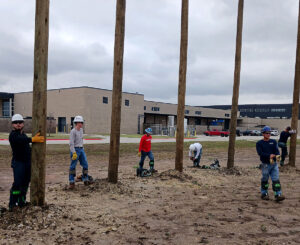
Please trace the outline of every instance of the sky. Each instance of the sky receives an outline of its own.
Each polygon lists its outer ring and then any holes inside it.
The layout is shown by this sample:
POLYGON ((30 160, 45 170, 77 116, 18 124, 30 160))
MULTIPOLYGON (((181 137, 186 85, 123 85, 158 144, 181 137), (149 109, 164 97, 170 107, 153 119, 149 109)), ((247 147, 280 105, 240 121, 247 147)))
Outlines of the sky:
MULTIPOLYGON (((116 0, 50 0, 48 71, 48 89, 88 86, 112 90, 113 60, 116 0)), ((243 39, 239 104, 292 103, 292 98, 295 69, 295 62, 299 0, 244 0, 243 39)), ((126 15, 123 81, 123 91, 144 94, 145 100, 150 100, 177 104, 180 42, 181 0, 126 0, 126 15)), ((231 105, 233 83, 238 0, 189 0, 189 29, 186 104, 198 106, 205 105, 231 105)), ((0 0, 0 92, 14 92, 32 91, 33 83, 33 65, 35 6, 35 0, 0 0)))

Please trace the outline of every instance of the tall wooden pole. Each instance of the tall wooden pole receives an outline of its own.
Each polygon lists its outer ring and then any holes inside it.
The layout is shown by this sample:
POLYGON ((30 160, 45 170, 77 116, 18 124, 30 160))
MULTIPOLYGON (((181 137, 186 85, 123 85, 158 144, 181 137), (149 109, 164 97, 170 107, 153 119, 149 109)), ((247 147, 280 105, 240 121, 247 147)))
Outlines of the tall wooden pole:
POLYGON ((185 104, 186 82, 187 60, 188 36, 188 18, 189 0, 182 0, 181 25, 181 31, 180 54, 179 78, 178 91, 178 98, 177 117, 176 150, 175 169, 181 172, 183 171, 183 156, 184 134, 184 118, 185 104))
MULTIPOLYGON (((299 107, 299 96, 300 76, 300 25, 300 1, 299 1, 298 22, 297 44, 296 53, 296 61, 295 68, 294 85, 293 98, 292 115, 291 128, 298 131, 298 127, 299 107)), ((295 167, 296 157, 296 152, 297 136, 298 132, 295 134, 291 134, 290 145, 289 164, 295 167)))
POLYGON ((236 42, 235 64, 234 79, 233 91, 232 100, 231 116, 230 127, 230 133, 229 140, 228 155, 227 168, 232 168, 234 165, 235 146, 236 134, 237 119, 238 105, 239 92, 240 80, 241 60, 242 40, 243 18, 243 14, 244 0, 239 0, 238 7, 237 27, 236 42))
POLYGON ((113 183, 117 183, 118 179, 119 152, 120 140, 120 132, 121 114, 122 92, 123 63, 124 44, 125 32, 125 20, 126 0, 117 0, 116 13, 115 37, 114 56, 113 84, 112 107, 111 123, 110 146, 109 158, 108 177, 108 181, 113 183))
MULTIPOLYGON (((35 32, 34 57, 34 68, 33 91, 32 123, 32 134, 34 135, 39 132, 46 137, 47 95, 47 81, 48 59, 49 22, 49 0, 36 0, 35 32)), ((42 143, 32 145, 32 156, 31 179, 30 198, 32 204, 42 206, 45 202, 45 166, 46 142, 42 143)))

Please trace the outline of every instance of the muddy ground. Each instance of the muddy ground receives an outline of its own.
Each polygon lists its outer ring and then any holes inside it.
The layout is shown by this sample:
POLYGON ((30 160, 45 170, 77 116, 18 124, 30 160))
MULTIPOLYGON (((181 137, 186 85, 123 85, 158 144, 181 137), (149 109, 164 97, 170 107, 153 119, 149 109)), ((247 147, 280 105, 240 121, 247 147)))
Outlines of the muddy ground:
MULTIPOLYGON (((135 166, 138 161, 136 154, 137 145, 130 144, 121 153, 118 184, 107 183, 108 145, 98 151, 97 145, 87 146, 87 153, 91 175, 96 179, 94 184, 85 187, 82 182, 76 183, 76 189, 72 191, 67 189, 69 160, 67 146, 49 146, 47 158, 46 199, 47 203, 45 207, 27 207, 13 213, 7 212, 0 213, 0 244, 300 244, 300 172, 287 166, 280 169, 280 179, 287 199, 282 203, 276 203, 270 190, 271 201, 260 200, 260 171, 256 168, 258 160, 254 146, 238 148, 236 155, 236 168, 232 171, 227 171, 224 167, 220 171, 190 168, 191 163, 186 156, 184 163, 184 173, 179 173, 173 170, 175 144, 154 147, 155 165, 159 172, 152 177, 140 178, 135 176, 135 166)), ((12 176, 9 164, 10 152, 8 147, 0 147, 0 206, 7 207, 9 191, 12 181, 12 176)), ((222 147, 213 148, 204 145, 204 151, 201 164, 209 165, 215 157, 219 159, 222 167, 226 166, 226 148, 222 147)), ((77 173, 82 168, 78 164, 77 173)))

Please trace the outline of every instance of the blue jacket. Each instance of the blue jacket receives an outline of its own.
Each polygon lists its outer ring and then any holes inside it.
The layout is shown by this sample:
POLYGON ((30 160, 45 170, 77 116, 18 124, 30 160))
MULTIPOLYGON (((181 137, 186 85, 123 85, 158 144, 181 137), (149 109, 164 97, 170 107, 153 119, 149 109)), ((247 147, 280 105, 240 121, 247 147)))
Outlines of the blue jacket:
POLYGON ((270 156, 271 154, 280 155, 278 147, 276 140, 272 139, 270 139, 267 141, 261 140, 256 143, 256 149, 262 163, 270 163, 270 156))

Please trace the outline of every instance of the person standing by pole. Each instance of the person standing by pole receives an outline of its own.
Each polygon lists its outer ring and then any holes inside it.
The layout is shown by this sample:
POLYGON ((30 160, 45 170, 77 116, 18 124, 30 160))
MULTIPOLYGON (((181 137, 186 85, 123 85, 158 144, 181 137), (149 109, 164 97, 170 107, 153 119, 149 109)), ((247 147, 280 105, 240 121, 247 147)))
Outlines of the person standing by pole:
POLYGON ((86 155, 83 146, 83 129, 82 129, 84 121, 82 116, 76 116, 74 119, 75 127, 71 130, 70 135, 70 152, 71 162, 69 170, 69 181, 70 187, 69 185, 70 190, 75 188, 75 184, 76 168, 77 162, 79 159, 80 164, 82 167, 82 180, 86 186, 90 184, 88 174, 88 163, 86 155))
POLYGON ((296 133, 296 131, 291 129, 291 128, 289 125, 285 130, 281 132, 280 137, 278 143, 278 145, 281 149, 281 158, 280 165, 283 166, 284 164, 285 158, 288 154, 287 147, 287 141, 290 136, 294 133, 296 133))
POLYGON ((45 140, 44 136, 40 136, 40 133, 38 133, 33 137, 31 138, 26 135, 23 130, 24 128, 24 120, 21 114, 15 114, 12 118, 12 125, 13 129, 9 136, 9 140, 12 151, 12 160, 11 165, 13 172, 14 181, 11 188, 10 193, 9 207, 9 211, 13 211, 17 207, 23 207, 27 204, 26 200, 26 196, 30 181, 31 177, 31 150, 30 143, 43 143, 45 140))

